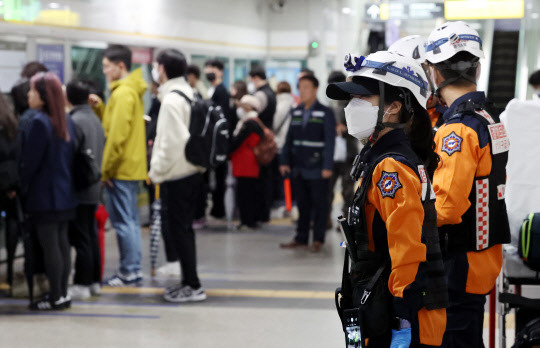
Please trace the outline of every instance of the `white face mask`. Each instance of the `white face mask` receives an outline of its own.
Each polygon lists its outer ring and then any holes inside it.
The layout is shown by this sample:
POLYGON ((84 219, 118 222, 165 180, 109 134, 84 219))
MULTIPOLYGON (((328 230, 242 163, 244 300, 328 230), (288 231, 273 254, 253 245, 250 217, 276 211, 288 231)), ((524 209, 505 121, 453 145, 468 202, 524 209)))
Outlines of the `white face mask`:
POLYGON ((160 81, 159 71, 158 70, 156 66, 155 65, 152 69, 151 73, 153 81, 157 83, 161 82, 160 81))
POLYGON ((247 112, 242 108, 240 107, 236 109, 237 116, 240 121, 242 121, 246 119, 247 117, 247 112))
POLYGON ((348 132, 352 136, 360 140, 367 138, 372 135, 376 128, 379 106, 374 106, 369 102, 359 98, 353 98, 344 109, 348 132))
POLYGON ((253 82, 249 82, 247 86, 248 93, 250 94, 254 94, 256 91, 256 87, 254 83, 253 82))

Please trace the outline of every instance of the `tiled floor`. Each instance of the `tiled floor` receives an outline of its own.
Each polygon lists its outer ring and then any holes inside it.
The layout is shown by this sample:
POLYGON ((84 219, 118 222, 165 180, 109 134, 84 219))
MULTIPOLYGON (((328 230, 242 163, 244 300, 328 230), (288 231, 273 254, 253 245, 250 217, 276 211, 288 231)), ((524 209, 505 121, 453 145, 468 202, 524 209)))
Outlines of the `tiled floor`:
MULTIPOLYGON (((339 245, 340 235, 333 230, 327 231, 327 241, 322 252, 314 254, 306 250, 281 250, 277 244, 290 240, 293 228, 289 221, 280 221, 256 231, 228 231, 224 223, 214 221, 209 227, 197 232, 199 271, 203 285, 208 291, 209 298, 205 303, 177 305, 165 303, 161 297, 162 288, 175 283, 179 279, 149 276, 149 231, 143 231, 143 265, 146 278, 139 287, 119 289, 105 288, 102 297, 74 303, 71 310, 58 313, 34 313, 26 310, 27 300, 21 299, 0 298, 0 347, 255 347, 300 347, 323 348, 344 346, 339 320, 334 308, 333 294, 340 281, 343 252, 339 245)), ((118 255, 114 230, 106 235, 106 275, 111 274, 117 266, 118 255)), ((159 264, 163 263, 163 251, 161 251, 159 264)))

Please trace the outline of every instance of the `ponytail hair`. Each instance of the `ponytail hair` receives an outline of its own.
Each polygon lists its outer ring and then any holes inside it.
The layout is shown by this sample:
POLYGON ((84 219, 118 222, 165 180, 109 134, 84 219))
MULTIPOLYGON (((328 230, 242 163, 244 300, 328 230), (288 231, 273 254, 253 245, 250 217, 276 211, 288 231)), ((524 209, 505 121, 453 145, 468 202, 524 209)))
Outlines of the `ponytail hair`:
POLYGON ((35 75, 31 78, 30 83, 32 88, 36 89, 40 97, 44 103, 43 110, 49 117, 53 126, 56 135, 60 138, 66 141, 70 140, 69 132, 67 128, 67 124, 65 110, 65 100, 61 82, 55 74, 51 72, 43 73, 43 72, 35 75))
POLYGON ((436 146, 430 118, 426 109, 421 106, 413 95, 409 91, 385 84, 385 104, 389 104, 394 101, 398 101, 402 103, 399 122, 407 124, 405 131, 411 143, 413 150, 423 162, 431 180, 434 173, 437 168, 440 161, 439 155, 435 152, 436 146), (404 93, 409 93, 411 104, 411 110, 408 110, 404 101, 404 93))

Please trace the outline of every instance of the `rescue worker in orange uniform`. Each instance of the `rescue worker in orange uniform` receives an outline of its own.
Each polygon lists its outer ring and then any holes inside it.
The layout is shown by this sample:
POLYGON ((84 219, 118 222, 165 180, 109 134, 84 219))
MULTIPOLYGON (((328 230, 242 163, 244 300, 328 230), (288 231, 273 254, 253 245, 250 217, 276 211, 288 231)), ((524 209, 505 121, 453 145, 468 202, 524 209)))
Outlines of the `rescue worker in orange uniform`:
MULTIPOLYGON (((402 38, 393 43, 388 49, 388 51, 397 53, 407 57, 411 57, 419 63, 427 74, 428 64, 427 66, 425 48, 426 42, 425 38, 419 35, 411 35, 402 38)), ((433 94, 428 100, 426 107, 431 121, 432 126, 435 132, 444 123, 442 116, 447 109, 447 107, 442 105, 438 97, 433 94)), ((430 79, 428 81, 431 88, 432 88, 430 79)))
POLYGON ((489 105, 483 92, 476 91, 476 84, 480 69, 480 59, 484 58, 481 39, 476 31, 463 22, 448 22, 437 28, 431 33, 426 46, 426 57, 430 67, 430 75, 437 94, 450 108, 443 114, 444 122, 435 135, 436 150, 442 160, 434 176, 433 185, 436 195, 437 222, 445 264, 445 270, 448 281, 450 306, 447 310, 448 320, 443 346, 455 348, 464 347, 483 347, 483 327, 485 296, 494 287, 503 263, 502 244, 510 242, 510 237, 504 195, 509 142, 504 128, 497 115, 488 111, 489 105))
POLYGON ((348 244, 347 248, 352 264, 349 270, 346 256, 342 288, 338 289, 336 301, 349 346, 360 347, 359 339, 370 347, 428 347, 441 345, 446 325, 447 290, 436 225, 435 196, 430 183, 430 178, 438 164, 438 157, 434 151, 433 133, 426 109, 429 87, 424 70, 413 59, 381 50, 366 57, 348 57, 345 66, 351 74, 346 82, 330 84, 327 89, 327 97, 337 100, 350 100, 345 110, 349 133, 367 144, 354 162, 353 179, 361 182, 351 206, 347 222, 341 219, 348 244), (351 329, 351 323, 361 322, 356 332, 351 329))

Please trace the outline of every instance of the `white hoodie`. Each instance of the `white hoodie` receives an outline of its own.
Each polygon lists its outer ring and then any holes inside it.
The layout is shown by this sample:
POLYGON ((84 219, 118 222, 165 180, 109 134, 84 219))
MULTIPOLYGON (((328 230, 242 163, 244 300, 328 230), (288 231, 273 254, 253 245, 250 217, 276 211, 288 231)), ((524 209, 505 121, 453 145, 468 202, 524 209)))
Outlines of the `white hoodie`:
POLYGON ((158 91, 158 98, 161 102, 161 106, 158 118, 157 127, 157 132, 153 147, 149 176, 153 183, 159 184, 165 181, 170 181, 184 178, 199 172, 204 172, 203 168, 195 166, 186 160, 185 153, 185 147, 190 135, 189 131, 191 108, 186 99, 176 93, 171 91, 178 90, 184 93, 188 98, 193 99, 193 90, 182 76, 169 80, 161 86, 158 91))

